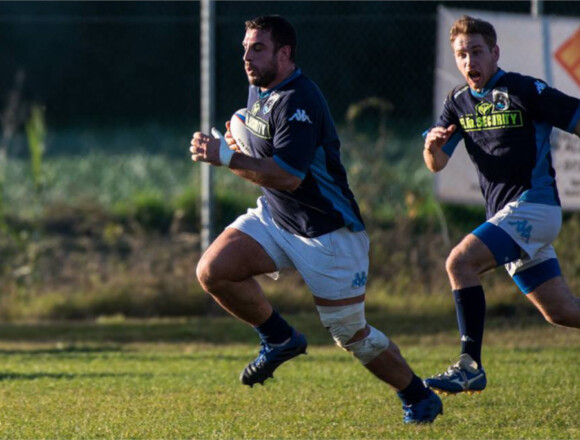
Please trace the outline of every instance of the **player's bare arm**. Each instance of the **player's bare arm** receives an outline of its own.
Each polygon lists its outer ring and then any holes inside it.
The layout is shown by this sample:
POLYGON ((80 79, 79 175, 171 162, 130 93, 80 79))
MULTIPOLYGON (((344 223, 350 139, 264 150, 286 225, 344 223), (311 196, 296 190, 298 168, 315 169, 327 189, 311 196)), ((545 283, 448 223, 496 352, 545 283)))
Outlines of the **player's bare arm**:
POLYGON ((425 138, 425 141, 423 154, 425 163, 428 169, 433 172, 437 172, 443 169, 447 164, 449 157, 442 149, 442 148, 456 130, 456 126, 452 124, 447 128, 439 126, 431 129, 425 138))
POLYGON ((273 158, 262 158, 258 159, 242 154, 235 154, 230 165, 230 170, 239 176, 260 186, 278 190, 293 191, 297 189, 301 183, 301 179, 288 172, 283 169, 275 162, 273 158))
POLYGON ((247 180, 260 186, 281 190, 292 191, 296 190, 301 183, 301 179, 289 173, 283 169, 271 158, 255 158, 239 153, 234 152, 230 148, 236 145, 227 145, 234 140, 225 140, 225 146, 221 144, 221 139, 218 137, 213 137, 197 131, 193 136, 191 143, 190 151, 194 162, 205 162, 217 166, 226 165, 237 175, 247 180), (231 156, 226 154, 228 163, 224 163, 224 149, 228 149, 231 153, 231 156))

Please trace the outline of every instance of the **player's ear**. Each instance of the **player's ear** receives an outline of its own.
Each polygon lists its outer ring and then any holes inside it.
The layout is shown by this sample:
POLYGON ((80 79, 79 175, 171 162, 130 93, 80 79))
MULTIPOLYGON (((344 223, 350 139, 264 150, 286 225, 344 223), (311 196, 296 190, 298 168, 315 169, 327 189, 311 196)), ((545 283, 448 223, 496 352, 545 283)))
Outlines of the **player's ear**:
POLYGON ((290 61, 291 48, 290 45, 286 45, 279 48, 278 53, 279 61, 283 61, 288 62, 290 61))
POLYGON ((496 44, 492 49, 492 55, 495 62, 497 63, 500 57, 500 49, 498 45, 496 44))

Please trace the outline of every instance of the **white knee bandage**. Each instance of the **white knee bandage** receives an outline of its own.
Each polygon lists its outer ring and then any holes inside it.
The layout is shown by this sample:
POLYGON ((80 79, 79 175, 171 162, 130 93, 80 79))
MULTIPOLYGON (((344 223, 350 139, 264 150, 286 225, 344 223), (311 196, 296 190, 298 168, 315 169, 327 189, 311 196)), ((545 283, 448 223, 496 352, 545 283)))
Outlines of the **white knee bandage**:
POLYGON ((390 342, 387 336, 380 331, 369 325, 370 333, 363 339, 352 343, 345 346, 345 349, 352 352, 354 356, 358 358, 364 366, 373 360, 389 347, 390 342))
POLYGON ((359 330, 364 329, 367 325, 364 312, 364 302, 346 306, 335 306, 331 307, 323 306, 317 306, 322 324, 329 330, 333 338, 338 346, 350 352, 364 364, 368 363, 374 359, 389 346, 389 339, 382 333, 369 325, 370 333, 363 339, 355 342, 347 343, 359 330))

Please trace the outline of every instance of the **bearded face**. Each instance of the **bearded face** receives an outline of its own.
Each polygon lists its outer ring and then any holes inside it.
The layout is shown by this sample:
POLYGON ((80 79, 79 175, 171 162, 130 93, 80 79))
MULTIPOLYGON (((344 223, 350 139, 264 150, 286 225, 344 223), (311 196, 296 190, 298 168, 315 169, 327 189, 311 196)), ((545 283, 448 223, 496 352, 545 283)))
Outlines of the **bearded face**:
POLYGON ((250 84, 267 90, 274 82, 278 78, 280 69, 278 61, 278 52, 271 38, 270 31, 265 31, 253 29, 248 29, 243 42, 244 52, 244 57, 243 57, 246 75, 250 84))

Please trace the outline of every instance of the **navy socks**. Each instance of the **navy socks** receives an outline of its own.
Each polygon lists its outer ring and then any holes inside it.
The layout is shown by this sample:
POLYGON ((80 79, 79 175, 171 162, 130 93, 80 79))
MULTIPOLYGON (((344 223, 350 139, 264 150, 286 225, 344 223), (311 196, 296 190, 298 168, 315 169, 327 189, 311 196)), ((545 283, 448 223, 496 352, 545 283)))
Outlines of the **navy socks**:
POLYGON ((269 344, 280 344, 289 339, 292 335, 292 328, 275 309, 272 314, 265 322, 258 326, 254 327, 262 340, 269 344))
POLYGON ((398 396, 405 405, 411 405, 416 403, 428 397, 429 395, 429 389, 425 386, 420 378, 414 374, 410 384, 404 389, 396 393, 398 396))
POLYGON ((486 303, 483 289, 481 285, 452 291, 455 299, 457 319, 459 330, 461 337, 461 353, 469 354, 481 369, 481 352, 484 328, 486 303))

